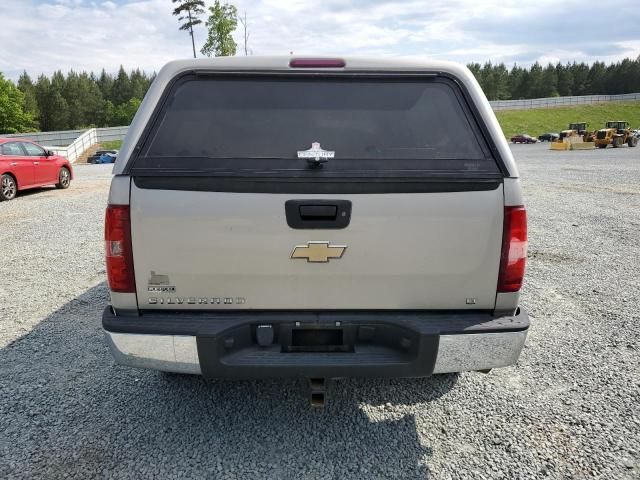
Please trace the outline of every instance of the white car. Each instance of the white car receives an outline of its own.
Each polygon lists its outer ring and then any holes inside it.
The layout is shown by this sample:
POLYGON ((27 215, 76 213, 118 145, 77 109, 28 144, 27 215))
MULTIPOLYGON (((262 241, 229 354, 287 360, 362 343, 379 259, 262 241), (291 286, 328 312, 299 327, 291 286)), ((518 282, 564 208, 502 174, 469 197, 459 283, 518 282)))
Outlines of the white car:
POLYGON ((122 365, 217 377, 309 377, 316 401, 322 402, 324 379, 349 376, 418 377, 436 373, 483 370, 515 364, 525 342, 530 320, 519 304, 527 247, 526 216, 517 167, 496 118, 477 82, 465 67, 446 62, 359 58, 234 57, 170 62, 160 71, 134 119, 115 163, 106 217, 107 270, 112 303, 104 309, 103 326, 114 357, 122 365))

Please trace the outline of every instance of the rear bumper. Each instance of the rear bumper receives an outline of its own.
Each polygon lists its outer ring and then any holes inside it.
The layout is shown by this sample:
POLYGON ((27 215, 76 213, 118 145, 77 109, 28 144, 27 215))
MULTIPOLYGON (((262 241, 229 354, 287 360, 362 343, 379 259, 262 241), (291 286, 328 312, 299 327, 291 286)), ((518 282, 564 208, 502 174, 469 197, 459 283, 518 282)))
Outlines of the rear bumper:
POLYGON ((117 363, 127 366, 216 377, 296 377, 323 378, 361 376, 382 377, 418 377, 441 373, 489 369, 515 364, 524 345, 529 325, 528 315, 520 308, 515 316, 494 317, 487 313, 467 312, 329 312, 323 313, 295 312, 149 313, 138 316, 117 316, 108 306, 103 313, 103 324, 108 344, 117 363), (312 338, 327 331, 341 339, 337 351, 324 351, 322 346, 299 346, 301 338, 312 338), (257 342, 256 329, 258 325, 269 325, 274 340, 261 347, 257 342))

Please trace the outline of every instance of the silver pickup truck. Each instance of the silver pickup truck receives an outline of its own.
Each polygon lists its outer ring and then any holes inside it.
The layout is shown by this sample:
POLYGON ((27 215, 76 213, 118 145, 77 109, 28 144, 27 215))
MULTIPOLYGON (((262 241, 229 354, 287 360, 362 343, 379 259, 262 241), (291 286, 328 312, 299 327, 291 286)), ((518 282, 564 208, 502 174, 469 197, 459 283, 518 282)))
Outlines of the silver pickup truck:
POLYGON ((519 357, 530 324, 518 303, 527 255, 526 215, 516 165, 495 117, 477 82, 466 68, 453 63, 362 58, 241 57, 174 61, 160 71, 135 117, 115 164, 106 216, 106 258, 111 304, 104 309, 103 326, 113 355, 119 364, 215 377, 293 376, 320 379, 350 376, 416 377, 513 365, 519 357))

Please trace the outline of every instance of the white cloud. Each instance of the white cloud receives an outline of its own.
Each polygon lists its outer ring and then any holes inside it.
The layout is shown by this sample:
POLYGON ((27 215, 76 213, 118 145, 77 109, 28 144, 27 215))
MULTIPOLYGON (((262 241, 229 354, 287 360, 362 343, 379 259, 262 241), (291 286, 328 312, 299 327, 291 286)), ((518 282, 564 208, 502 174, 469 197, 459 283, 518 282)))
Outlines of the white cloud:
MULTIPOLYGON (((598 22, 593 22, 593 12, 580 0, 540 0, 533 5, 513 0, 326 0, 322 2, 299 0, 232 0, 240 13, 247 12, 250 35, 249 46, 254 54, 286 54, 290 53, 393 55, 398 56, 423 55, 462 61, 498 61, 528 63, 535 61, 591 61, 598 58, 610 61, 640 54, 640 9, 627 9, 627 14, 598 22), (599 43, 599 38, 610 38, 609 44, 599 43)), ((178 30, 177 18, 171 15, 174 5, 168 0, 11 0, 2 6, 3 17, 12 19, 0 28, 0 71, 14 80, 24 68, 33 76, 58 70, 116 71, 121 63, 126 69, 139 68, 149 71, 157 70, 168 60, 192 56, 189 35, 178 30)), ((201 45, 205 36, 204 26, 196 30, 196 43, 201 45)), ((241 52, 241 33, 237 30, 236 37, 241 52)))
POLYGON ((49 1, 22 0, 11 4, 8 11, 4 6, 4 13, 14 19, 0 30, 0 70, 14 78, 24 69, 34 76, 43 72, 49 74, 58 69, 65 71, 72 69, 99 72, 103 67, 109 71, 115 71, 121 63, 126 69, 139 68, 149 71, 157 70, 169 59, 189 56, 191 47, 188 34, 178 31, 176 18, 171 15, 171 3, 166 0, 142 0, 118 5, 113 2, 83 2, 79 0, 49 1))

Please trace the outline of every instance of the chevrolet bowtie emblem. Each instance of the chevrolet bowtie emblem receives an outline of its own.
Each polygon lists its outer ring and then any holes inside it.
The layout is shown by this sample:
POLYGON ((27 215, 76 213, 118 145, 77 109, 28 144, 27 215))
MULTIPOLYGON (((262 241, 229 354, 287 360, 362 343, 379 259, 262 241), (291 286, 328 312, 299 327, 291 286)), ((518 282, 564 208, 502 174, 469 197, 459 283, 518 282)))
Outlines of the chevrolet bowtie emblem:
POLYGON ((304 259, 311 263, 325 263, 329 262, 329 259, 338 259, 342 257, 347 247, 344 245, 330 245, 329 242, 321 241, 310 241, 305 245, 300 245, 295 247, 290 258, 295 259, 297 258, 304 259))

